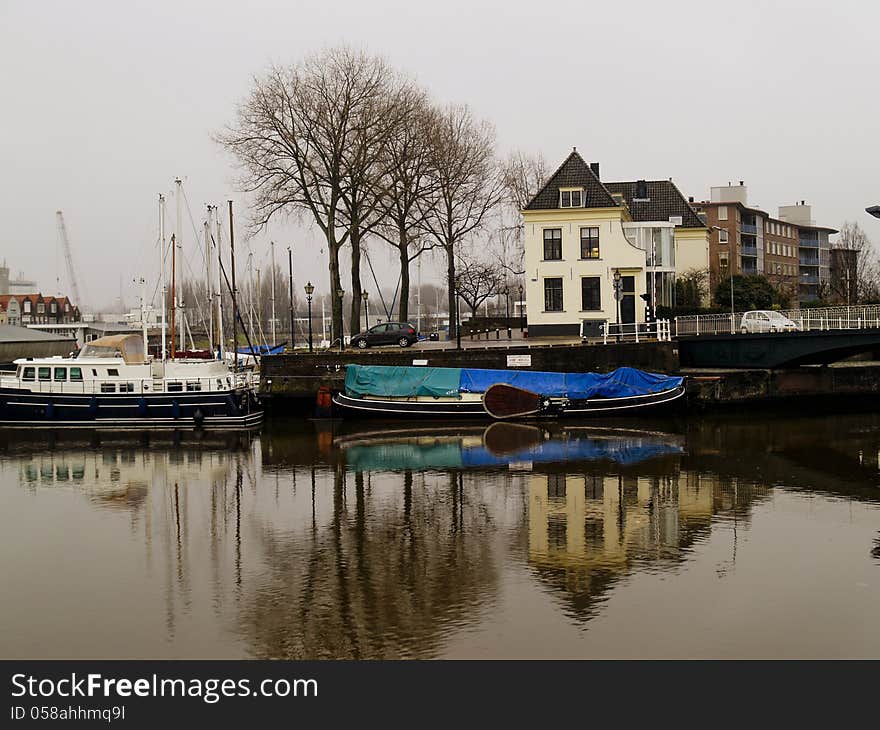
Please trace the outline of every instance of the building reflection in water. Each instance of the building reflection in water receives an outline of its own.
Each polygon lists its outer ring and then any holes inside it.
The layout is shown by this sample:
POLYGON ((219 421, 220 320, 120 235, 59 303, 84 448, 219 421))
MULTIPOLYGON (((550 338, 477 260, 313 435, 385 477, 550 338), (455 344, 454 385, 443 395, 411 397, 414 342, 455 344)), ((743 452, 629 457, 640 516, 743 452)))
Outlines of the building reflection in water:
MULTIPOLYGON (((745 432, 732 427, 675 432, 667 427, 622 428, 513 426, 396 427, 346 424, 334 431, 303 425, 270 424, 261 434, 96 436, 55 438, 8 435, 0 436, 0 469, 7 475, 12 464, 20 486, 33 493, 67 491, 94 510, 66 509, 67 524, 47 523, 41 529, 70 531, 66 544, 93 551, 96 542, 113 547, 104 562, 118 583, 117 604, 101 606, 120 622, 121 656, 243 656, 285 658, 429 657, 443 654, 444 641, 489 617, 502 595, 507 567, 518 564, 561 608, 565 620, 585 629, 617 582, 643 572, 676 571, 720 525, 731 534, 729 557, 717 567, 719 577, 735 568, 737 541, 748 530, 751 511, 792 468, 802 445, 794 436, 769 432, 763 445, 749 442, 745 432), (117 533, 118 517, 127 517, 128 543, 117 533), (737 457, 719 447, 735 442, 737 457), (161 613, 161 628, 150 628, 161 613)), ((836 475, 847 462, 854 496, 862 498, 866 454, 877 453, 877 441, 866 435, 864 442, 842 445, 829 460, 836 475)), ((835 489, 821 462, 797 457, 802 483, 835 489)))

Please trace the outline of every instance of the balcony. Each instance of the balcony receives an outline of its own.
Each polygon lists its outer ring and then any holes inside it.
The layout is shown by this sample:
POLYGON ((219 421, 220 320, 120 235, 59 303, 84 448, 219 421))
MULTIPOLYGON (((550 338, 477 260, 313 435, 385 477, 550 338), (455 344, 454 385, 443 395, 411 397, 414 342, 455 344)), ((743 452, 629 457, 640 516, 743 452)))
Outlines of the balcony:
POLYGON ((802 248, 807 248, 816 249, 820 248, 820 243, 818 239, 814 240, 810 239, 805 239, 801 238, 799 241, 799 246, 802 248))
POLYGON ((744 256, 757 257, 757 248, 756 244, 749 244, 743 243, 741 246, 741 254, 744 256))
POLYGON ((756 263, 744 259, 741 261, 742 265, 742 275, 755 275, 758 273, 756 263))
POLYGON ((757 228, 756 224, 741 223, 740 228, 740 232, 744 234, 748 234, 755 235, 757 234, 757 228))
POLYGON ((819 278, 817 274, 809 274, 801 273, 799 279, 800 284, 814 285, 818 285, 819 281, 819 278))
POLYGON ((801 266, 806 266, 819 267, 819 259, 818 252, 801 252, 799 258, 799 262, 801 266))

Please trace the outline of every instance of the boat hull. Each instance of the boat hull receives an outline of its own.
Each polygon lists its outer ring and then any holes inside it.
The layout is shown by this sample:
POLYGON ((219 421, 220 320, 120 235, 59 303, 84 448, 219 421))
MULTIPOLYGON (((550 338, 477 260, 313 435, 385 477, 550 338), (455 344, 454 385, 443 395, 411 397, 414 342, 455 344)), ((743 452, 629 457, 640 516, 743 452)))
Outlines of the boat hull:
MULTIPOLYGON (((441 397, 433 401, 404 399, 354 398, 343 393, 335 393, 332 399, 334 412, 345 417, 368 418, 386 418, 491 419, 481 401, 458 401, 441 397)), ((600 398, 584 400, 545 399, 539 412, 525 416, 519 416, 516 420, 536 418, 597 417, 615 415, 637 415, 649 411, 653 416, 659 411, 680 405, 685 394, 685 387, 683 382, 680 386, 654 394, 617 398, 600 398)))
POLYGON ((262 407, 250 391, 166 394, 47 394, 4 388, 0 392, 0 426, 19 428, 85 428, 108 427, 130 429, 159 428, 247 428, 261 424, 263 417, 262 407))

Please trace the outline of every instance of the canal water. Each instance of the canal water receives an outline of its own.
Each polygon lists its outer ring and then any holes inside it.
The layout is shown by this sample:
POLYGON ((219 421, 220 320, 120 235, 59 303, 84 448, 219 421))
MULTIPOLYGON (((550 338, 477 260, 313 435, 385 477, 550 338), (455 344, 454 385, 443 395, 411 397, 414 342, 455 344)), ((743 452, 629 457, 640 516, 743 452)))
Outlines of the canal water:
POLYGON ((0 658, 306 658, 880 657, 880 417, 872 414, 776 417, 763 414, 676 421, 542 426, 509 425, 345 424, 331 427, 274 421, 252 434, 0 433, 0 658))

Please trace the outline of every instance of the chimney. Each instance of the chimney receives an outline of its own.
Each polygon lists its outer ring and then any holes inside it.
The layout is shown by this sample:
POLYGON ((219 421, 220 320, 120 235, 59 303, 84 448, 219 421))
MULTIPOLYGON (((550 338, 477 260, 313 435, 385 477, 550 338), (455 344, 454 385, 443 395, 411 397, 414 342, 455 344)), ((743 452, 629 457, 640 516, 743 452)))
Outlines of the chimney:
POLYGON ((740 186, 743 186, 744 185, 744 181, 742 180, 740 180, 739 183, 740 186))
POLYGON ((600 167, 598 162, 590 162, 590 168, 597 179, 600 179, 600 167))
POLYGON ((689 196, 688 198, 688 202, 690 203, 694 203, 694 198, 693 196, 689 196))

